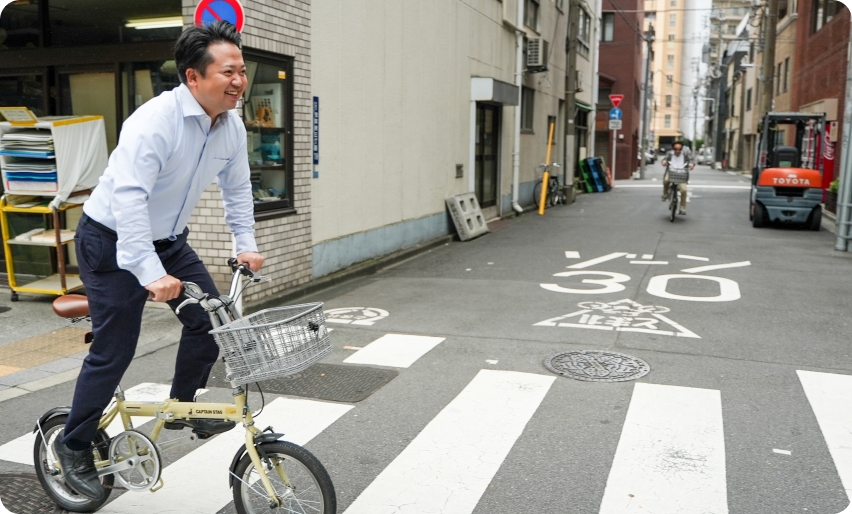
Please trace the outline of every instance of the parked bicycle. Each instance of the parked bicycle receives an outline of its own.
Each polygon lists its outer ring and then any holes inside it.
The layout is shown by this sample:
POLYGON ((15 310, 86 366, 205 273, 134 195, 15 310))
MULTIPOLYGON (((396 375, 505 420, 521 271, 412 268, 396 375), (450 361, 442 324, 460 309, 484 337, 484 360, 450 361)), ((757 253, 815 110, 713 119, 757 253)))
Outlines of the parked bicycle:
MULTIPOLYGON (((169 399, 159 403, 127 401, 120 385, 115 394, 115 400, 100 419, 97 438, 92 448, 96 468, 106 490, 121 488, 134 492, 155 491, 162 488, 162 451, 185 442, 186 438, 160 443, 156 442, 166 422, 183 419, 215 419, 241 422, 245 430, 245 445, 238 450, 228 471, 236 509, 239 514, 254 514, 278 509, 282 512, 309 512, 319 514, 336 514, 336 495, 331 479, 319 460, 304 448, 285 440, 271 428, 257 429, 247 395, 248 384, 284 377, 304 370, 332 351, 321 303, 316 303, 267 309, 242 317, 236 302, 247 286, 269 280, 230 259, 233 275, 228 295, 216 296, 204 292, 195 283, 183 282, 186 299, 176 310, 198 303, 208 312, 214 328, 211 332, 220 348, 233 389, 234 403, 180 402, 169 399), (149 436, 135 429, 131 418, 142 416, 157 419, 149 436), (106 429, 119 416, 125 430, 112 438, 108 436, 106 429), (249 281, 242 286, 243 276, 249 281)), ((106 500, 97 501, 79 494, 66 484, 60 464, 53 450, 53 444, 64 427, 71 407, 62 407, 49 410, 37 421, 34 454, 36 473, 46 493, 60 507, 77 513, 97 510, 106 500)), ((55 310, 66 317, 78 320, 88 317, 86 298, 79 295, 67 295, 55 301, 55 310)), ((192 433, 189 440, 205 439, 212 434, 192 433)))
MULTIPOLYGON (((551 173, 551 166, 544 164, 540 164, 537 169, 543 172, 549 172, 548 186, 545 199, 545 206, 554 206, 560 204, 565 204, 565 200, 562 191, 559 180, 558 175, 551 173)), ((533 195, 536 208, 540 207, 541 201, 543 182, 542 180, 537 180, 534 189, 533 195)), ((560 168, 559 164, 553 163, 552 168, 560 168)))

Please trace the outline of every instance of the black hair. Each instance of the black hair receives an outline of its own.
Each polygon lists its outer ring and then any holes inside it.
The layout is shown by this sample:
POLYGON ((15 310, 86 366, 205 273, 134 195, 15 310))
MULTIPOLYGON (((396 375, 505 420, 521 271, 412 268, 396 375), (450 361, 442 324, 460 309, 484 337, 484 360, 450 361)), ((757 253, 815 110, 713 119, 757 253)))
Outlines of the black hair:
POLYGON ((684 147, 684 146, 683 142, 679 141, 675 141, 672 145, 672 149, 674 149, 675 145, 680 145, 682 150, 684 147))
POLYGON ((205 76, 207 68, 214 60, 208 49, 210 45, 221 43, 231 43, 240 48, 241 44, 241 37, 235 26, 226 21, 217 21, 203 26, 193 26, 182 33, 175 44, 175 58, 179 79, 183 84, 187 84, 186 71, 190 68, 195 69, 201 76, 205 76))

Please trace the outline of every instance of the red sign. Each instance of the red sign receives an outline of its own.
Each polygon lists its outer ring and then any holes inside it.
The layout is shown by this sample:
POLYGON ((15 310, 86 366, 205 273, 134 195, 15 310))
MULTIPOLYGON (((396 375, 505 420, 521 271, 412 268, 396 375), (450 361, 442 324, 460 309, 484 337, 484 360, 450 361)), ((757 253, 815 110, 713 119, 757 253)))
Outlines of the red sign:
POLYGON ((198 5, 195 12, 194 19, 195 25, 200 26, 222 20, 226 21, 234 25, 238 31, 242 30, 245 16, 243 8, 239 0, 201 0, 198 5))
POLYGON ((609 95, 609 97, 614 107, 618 108, 624 97, 624 95, 609 95))

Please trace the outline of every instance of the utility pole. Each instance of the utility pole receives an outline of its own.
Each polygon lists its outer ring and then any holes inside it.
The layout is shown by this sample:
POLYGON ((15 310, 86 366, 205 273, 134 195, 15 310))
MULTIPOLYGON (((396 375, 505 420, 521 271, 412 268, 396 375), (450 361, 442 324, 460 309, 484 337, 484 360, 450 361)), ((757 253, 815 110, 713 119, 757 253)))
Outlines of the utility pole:
POLYGON ((841 162, 839 173, 840 182, 837 200, 837 223, 835 251, 849 251, 850 227, 852 216, 852 137, 852 101, 848 100, 852 97, 852 27, 850 27, 850 42, 847 49, 848 59, 846 81, 846 100, 844 108, 844 113, 842 133, 841 162))
POLYGON ((768 0, 767 9, 764 14, 765 45, 763 59, 763 78, 764 86, 762 100, 762 108, 760 113, 761 117, 766 113, 772 111, 773 89, 773 83, 775 64, 776 28, 777 22, 778 0, 768 0))
POLYGON ((641 147, 640 172, 640 179, 645 179, 646 159, 646 155, 648 151, 648 114, 650 110, 648 104, 651 97, 650 70, 651 63, 653 59, 653 49, 652 45, 655 39, 655 33, 653 23, 651 23, 648 30, 645 35, 645 40, 647 44, 647 53, 645 65, 644 84, 642 99, 642 124, 641 147))
POLYGON ((577 43, 579 16, 579 4, 574 0, 568 0, 568 7, 569 11, 568 18, 566 53, 566 83, 564 137, 566 144, 565 150, 566 158, 563 173, 563 193, 570 203, 574 203, 574 180, 576 176, 576 168, 579 156, 574 153, 576 133, 575 123, 576 111, 576 91, 578 87, 576 80, 577 43))

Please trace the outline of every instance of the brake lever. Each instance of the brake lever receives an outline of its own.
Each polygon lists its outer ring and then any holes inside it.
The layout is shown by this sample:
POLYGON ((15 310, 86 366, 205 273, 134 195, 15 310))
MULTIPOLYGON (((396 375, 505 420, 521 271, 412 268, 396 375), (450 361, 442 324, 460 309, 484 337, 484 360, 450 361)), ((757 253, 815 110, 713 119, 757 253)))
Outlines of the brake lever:
POLYGON ((260 283, 271 282, 272 278, 267 276, 255 275, 252 277, 251 282, 256 283, 260 283))
POLYGON ((192 304, 197 304, 201 301, 194 298, 189 298, 185 300, 176 308, 175 313, 179 314, 182 308, 187 305, 192 304))

